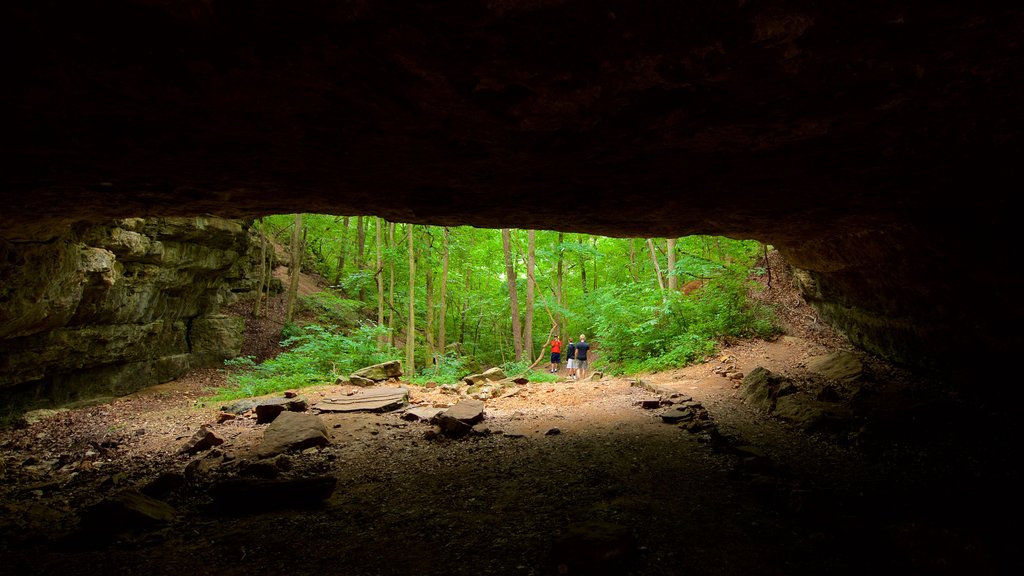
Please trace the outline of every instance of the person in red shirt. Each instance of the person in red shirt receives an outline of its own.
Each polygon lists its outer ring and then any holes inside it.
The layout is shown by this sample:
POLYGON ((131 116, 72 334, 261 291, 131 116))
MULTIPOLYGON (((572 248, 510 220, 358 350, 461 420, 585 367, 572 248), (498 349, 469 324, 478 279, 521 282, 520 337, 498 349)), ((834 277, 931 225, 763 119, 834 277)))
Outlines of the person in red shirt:
POLYGON ((557 373, 560 367, 560 360, 561 342, 556 334, 549 343, 551 348, 549 372, 552 373, 557 373))

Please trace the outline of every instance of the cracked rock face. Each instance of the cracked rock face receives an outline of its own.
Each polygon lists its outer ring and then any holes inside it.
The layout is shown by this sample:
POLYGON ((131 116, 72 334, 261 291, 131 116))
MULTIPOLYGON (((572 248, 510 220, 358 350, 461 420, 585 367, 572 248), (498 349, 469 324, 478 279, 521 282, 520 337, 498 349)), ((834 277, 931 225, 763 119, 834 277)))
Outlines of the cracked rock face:
POLYGON ((215 216, 236 218, 291 211, 378 215, 401 222, 567 230, 618 236, 656 237, 708 234, 757 239, 775 246, 803 272, 802 290, 827 319, 868 350, 911 367, 948 373, 968 349, 1007 354, 1021 341, 1004 330, 1024 320, 1014 297, 1022 286, 1021 276, 1008 269, 1011 225, 1010 190, 1022 152, 1024 61, 1019 52, 1024 13, 1012 2, 957 6, 869 1, 843 6, 773 0, 757 2, 669 1, 610 3, 559 1, 438 3, 328 0, 316 3, 203 1, 79 3, 53 11, 35 1, 17 0, 3 7, 17 54, 8 72, 0 238, 10 245, 59 237, 73 223, 142 216, 215 216))

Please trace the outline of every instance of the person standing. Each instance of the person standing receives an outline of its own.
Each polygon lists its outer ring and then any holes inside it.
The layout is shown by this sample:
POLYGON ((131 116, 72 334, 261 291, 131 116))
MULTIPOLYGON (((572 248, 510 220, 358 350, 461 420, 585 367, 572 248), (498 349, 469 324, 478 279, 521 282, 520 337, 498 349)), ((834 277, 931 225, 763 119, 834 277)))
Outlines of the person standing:
POLYGON ((569 338, 566 351, 567 371, 567 378, 570 379, 574 378, 575 372, 575 345, 571 336, 569 338))
POLYGON ((575 371, 576 379, 581 380, 585 379, 587 367, 587 359, 588 351, 590 346, 585 340, 585 334, 580 334, 579 341, 575 346, 575 371))
POLYGON ((560 365, 560 360, 561 342, 557 335, 555 335, 550 342, 551 351, 550 360, 549 372, 553 374, 558 372, 560 365))

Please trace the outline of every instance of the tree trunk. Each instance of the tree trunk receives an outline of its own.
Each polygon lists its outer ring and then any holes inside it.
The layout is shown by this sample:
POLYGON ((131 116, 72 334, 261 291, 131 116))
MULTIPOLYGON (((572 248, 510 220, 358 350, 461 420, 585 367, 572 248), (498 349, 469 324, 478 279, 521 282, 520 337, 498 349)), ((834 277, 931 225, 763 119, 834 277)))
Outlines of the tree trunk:
POLYGON ((657 254, 652 241, 649 237, 646 241, 656 273, 658 283, 660 290, 665 291, 665 286, 664 281, 659 263, 658 262, 657 254))
MULTIPOLYGON (((430 263, 430 257, 432 250, 430 242, 428 241, 426 252, 423 256, 424 261, 423 270, 425 277, 425 289, 426 293, 425 298, 426 320, 425 333, 426 355, 428 367, 432 366, 434 362, 435 347, 434 346, 434 293, 433 268, 430 263)), ((429 236, 429 225, 426 229, 429 236)))
POLYGON ((559 329, 558 333, 560 340, 565 341, 567 333, 565 322, 565 316, 563 312, 564 306, 563 281, 564 269, 564 254, 563 250, 564 232, 558 232, 558 238, 557 255, 558 253, 556 279, 556 301, 559 311, 558 315, 559 329))
POLYGON ((528 244, 526 302, 524 336, 524 352, 528 360, 534 358, 533 337, 533 326, 535 291, 535 230, 528 230, 528 244))
POLYGON ((678 289, 678 276, 675 271, 676 265, 676 238, 669 238, 666 240, 667 262, 668 290, 675 291, 678 289))
POLYGON ((396 224, 392 222, 388 222, 389 255, 388 259, 389 279, 389 285, 388 302, 389 306, 388 319, 388 326, 390 343, 393 347, 397 346, 395 331, 395 315, 396 311, 394 306, 395 302, 395 265, 394 260, 396 255, 395 250, 395 234, 396 224))
POLYGON ((407 321, 405 350, 406 352, 406 367, 404 371, 406 375, 411 376, 415 374, 415 287, 415 255, 413 233, 413 224, 407 224, 408 257, 409 265, 408 297, 409 303, 409 316, 407 321))
POLYGON ((515 360, 520 362, 523 350, 521 336, 519 312, 518 300, 514 262, 511 251, 511 245, 510 230, 506 228, 501 229, 504 253, 506 276, 509 294, 513 342, 515 353, 515 360))
POLYGON ((592 288, 596 291, 598 287, 598 252, 597 248, 598 244, 598 237, 593 235, 592 240, 594 251, 594 258, 593 279, 592 288))
MULTIPOLYGON (((586 274, 585 257, 582 249, 578 252, 579 258, 579 265, 582 290, 583 294, 587 294, 588 291, 586 274)), ((581 233, 579 236, 579 243, 581 247, 586 245, 584 237, 581 233)))
MULTIPOLYGON (((383 260, 382 247, 383 235, 382 231, 384 222, 383 218, 378 218, 376 229, 376 259, 375 266, 376 270, 375 274, 377 291, 377 302, 378 306, 377 321, 378 327, 384 326, 384 306, 383 273, 383 260)), ((382 334, 378 340, 381 347, 387 340, 387 334, 382 334)))
POLYGON ((459 342, 465 345, 465 327, 468 314, 472 283, 471 285, 472 268, 467 267, 465 279, 465 289, 462 310, 462 315, 460 323, 460 329, 459 342))
POLYGON ((438 337, 438 344, 439 352, 442 356, 445 354, 446 340, 447 289, 449 264, 450 229, 444 226, 443 233, 442 277, 441 275, 440 303, 438 337))
POLYGON ((342 218, 342 230, 340 243, 338 264, 332 284, 336 286, 340 284, 343 273, 346 258, 347 248, 347 237, 349 218, 350 217, 346 216, 342 218))
POLYGON ((293 322, 301 267, 302 253, 301 245, 302 233, 302 214, 295 214, 291 239, 290 285, 288 293, 287 304, 286 322, 290 323, 293 322))
POLYGON ((267 263, 266 259, 267 253, 267 242, 262 229, 262 218, 255 220, 255 226, 261 246, 260 251, 260 264, 257 273, 257 281, 256 296, 252 313, 252 317, 259 317, 261 313, 261 306, 266 275, 267 263))
POLYGON ((630 276, 634 282, 639 282, 639 277, 637 271, 636 250, 634 238, 629 238, 629 270, 630 276))
MULTIPOLYGON (((366 224, 363 216, 358 216, 357 221, 357 246, 355 258, 357 273, 362 273, 365 268, 365 260, 364 256, 366 232, 365 228, 366 224)), ((365 303, 365 283, 360 280, 359 287, 359 300, 365 303)))
POLYGON ((480 333, 480 328, 484 315, 482 311, 478 317, 478 322, 475 331, 473 349, 472 355, 476 356, 478 352, 480 333))

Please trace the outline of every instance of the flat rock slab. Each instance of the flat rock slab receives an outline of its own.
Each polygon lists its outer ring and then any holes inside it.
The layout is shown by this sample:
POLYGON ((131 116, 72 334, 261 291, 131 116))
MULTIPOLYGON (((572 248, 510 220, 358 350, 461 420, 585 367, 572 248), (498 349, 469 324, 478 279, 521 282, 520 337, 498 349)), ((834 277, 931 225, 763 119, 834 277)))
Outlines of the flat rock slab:
POLYGON ((395 410, 407 404, 409 396, 409 389, 403 386, 397 387, 368 388, 357 391, 351 395, 325 398, 313 406, 314 409, 326 412, 386 412, 395 410))
POLYGON ((403 419, 413 421, 429 421, 445 410, 444 408, 428 407, 421 406, 411 408, 405 411, 402 416, 403 419))

